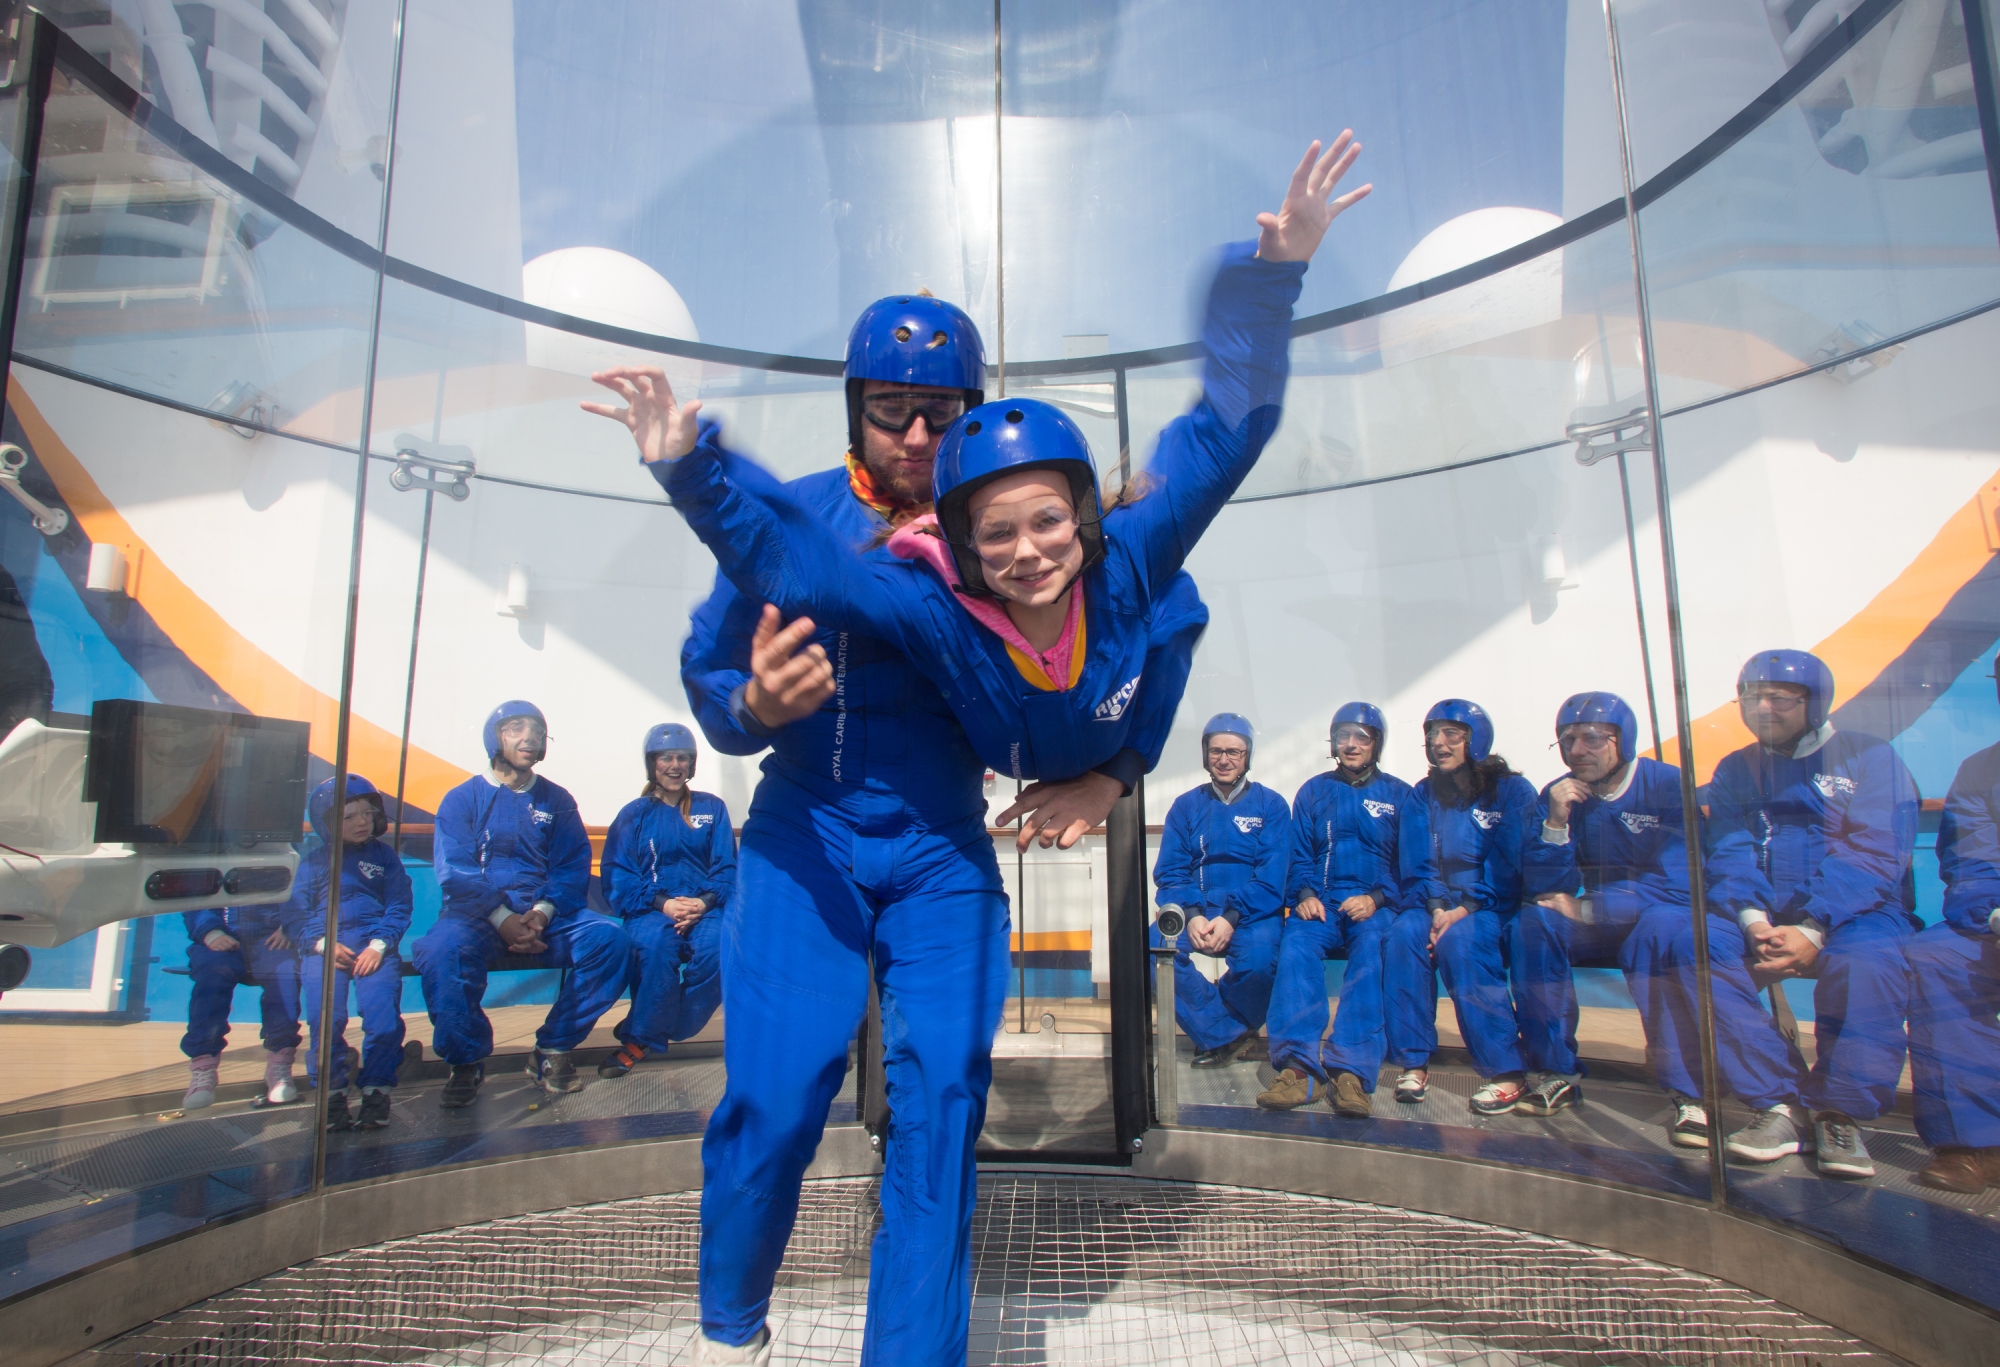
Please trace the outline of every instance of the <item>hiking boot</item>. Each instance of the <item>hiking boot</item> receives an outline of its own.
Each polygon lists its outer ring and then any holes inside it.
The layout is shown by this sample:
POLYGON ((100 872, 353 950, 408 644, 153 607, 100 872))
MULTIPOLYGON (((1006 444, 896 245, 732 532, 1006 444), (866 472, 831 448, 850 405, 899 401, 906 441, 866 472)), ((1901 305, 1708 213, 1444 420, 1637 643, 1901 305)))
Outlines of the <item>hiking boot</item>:
POLYGON ((1315 1078, 1299 1069, 1288 1067, 1278 1072, 1270 1088, 1257 1096, 1257 1104, 1264 1109, 1280 1111, 1293 1109, 1308 1104, 1322 1089, 1315 1078))
POLYGON ((299 1090, 292 1074, 296 1053, 296 1047, 268 1051, 264 1077, 263 1105, 283 1105, 298 1100, 299 1090))
POLYGON ((376 1087, 364 1090, 359 1116, 354 1123, 354 1128, 360 1130, 373 1130, 385 1128, 389 1124, 391 1104, 387 1089, 376 1087))
POLYGON ((1710 1129, 1706 1110, 1699 1101, 1681 1094, 1674 1094, 1672 1098, 1675 1108, 1674 1117, 1668 1128, 1668 1136, 1672 1146, 1705 1150, 1710 1144, 1710 1129))
POLYGON ((577 1073, 570 1051, 543 1051, 537 1048, 530 1052, 526 1071, 530 1077, 536 1079, 548 1094, 574 1093, 584 1085, 577 1073))
POLYGON ((1364 1090, 1361 1078, 1352 1072, 1340 1071, 1333 1076, 1333 1089, 1329 1100, 1332 1108, 1339 1115, 1354 1118, 1369 1118, 1372 1114, 1372 1097, 1364 1090))
POLYGON ((332 1092, 328 1099, 326 1128, 329 1133, 345 1132, 354 1128, 353 1119, 350 1111, 347 1093, 344 1091, 332 1092))
POLYGON ((1990 1186, 2000 1186, 2000 1147, 1970 1147, 1947 1146, 1938 1148, 1932 1161, 1917 1173, 1915 1180, 1921 1185, 1935 1189, 1968 1194, 1977 1193, 1990 1186))
POLYGON ((1428 1073, 1426 1067, 1405 1068, 1399 1075, 1395 1087, 1395 1100, 1404 1104, 1415 1104, 1424 1101, 1428 1092, 1428 1073))
POLYGON ((182 1110, 189 1111, 206 1108, 214 1104, 219 1084, 219 1055, 204 1055, 190 1059, 190 1084, 182 1102, 182 1110))
POLYGON ((626 1076, 649 1052, 644 1046, 628 1042, 621 1045, 618 1050, 597 1065, 597 1073, 601 1078, 612 1079, 626 1076))
POLYGON ((1821 1111, 1815 1116, 1814 1141, 1816 1168, 1823 1175, 1846 1178, 1863 1178, 1875 1176, 1876 1169, 1868 1152, 1859 1124, 1850 1117, 1837 1111, 1821 1111))
POLYGON ((1215 1048, 1197 1052, 1192 1061, 1193 1067, 1214 1067, 1225 1066, 1233 1062, 1248 1049, 1255 1037, 1254 1032, 1246 1032, 1234 1040, 1215 1048))
POLYGON ((1579 1105, 1583 1098, 1576 1079, 1559 1073, 1544 1073, 1521 1097, 1514 1109, 1521 1114, 1546 1117, 1579 1105))
POLYGON ((484 1068, 481 1064, 453 1065, 450 1076, 440 1094, 440 1107, 445 1108, 461 1108, 471 1105, 483 1084, 484 1068))
POLYGON ((1520 1075, 1502 1076, 1488 1082, 1474 1093, 1470 1101, 1470 1108, 1476 1115, 1500 1115, 1513 1111, 1528 1094, 1525 1076, 1520 1075))
POLYGON ((1729 1156, 1749 1163, 1770 1163, 1788 1155, 1809 1151, 1812 1145, 1810 1131, 1795 1108, 1787 1103, 1754 1113, 1750 1123, 1728 1136, 1726 1150, 1729 1156))
POLYGON ((761 1367, 772 1360, 773 1337, 767 1328, 760 1330, 757 1337, 742 1345, 726 1345, 709 1339, 704 1332, 697 1331, 694 1360, 697 1367, 722 1367, 726 1364, 747 1364, 751 1367, 761 1367))

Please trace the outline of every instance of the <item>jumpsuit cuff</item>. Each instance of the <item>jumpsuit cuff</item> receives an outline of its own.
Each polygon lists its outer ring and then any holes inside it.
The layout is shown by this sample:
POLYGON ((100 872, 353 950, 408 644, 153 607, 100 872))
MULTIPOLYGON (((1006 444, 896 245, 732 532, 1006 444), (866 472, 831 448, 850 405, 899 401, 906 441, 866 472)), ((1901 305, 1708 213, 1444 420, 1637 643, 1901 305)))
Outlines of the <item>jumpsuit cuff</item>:
POLYGON ((1375 900, 1378 911, 1390 909, 1392 900, 1389 889, 1385 887, 1378 887, 1371 890, 1369 895, 1375 900))
POLYGON ((208 932, 203 938, 202 944, 211 951, 220 952, 211 942, 216 936, 225 936, 226 932, 219 929, 208 932))
POLYGON ((369 941, 369 948, 380 954, 386 954, 388 950, 388 945, 386 941, 378 937, 374 938, 369 941))
POLYGON ((312 953, 316 955, 325 955, 326 937, 321 935, 313 944, 312 953))
POLYGON ((1827 931, 1825 926, 1816 920, 1808 919, 1799 923, 1796 928, 1818 949, 1824 948, 1825 939, 1827 931))
POLYGON ((1568 825, 1558 827, 1545 822, 1542 827, 1541 838, 1543 843, 1551 845, 1562 846, 1567 845, 1570 839, 1568 825))
POLYGON ((1145 756, 1137 749, 1125 748, 1092 771, 1112 778, 1120 783, 1124 793, 1129 795, 1146 770, 1145 756))
POLYGON ((546 898, 540 898, 533 903, 531 910, 539 911, 552 920, 559 914, 559 910, 555 903, 546 898))
POLYGON ((1427 900, 1427 911, 1433 913, 1448 909, 1451 905, 1445 898, 1433 897, 1427 900))
POLYGON ((736 685, 729 695, 728 706, 730 716, 745 733, 757 739, 767 739, 776 733, 758 719, 747 704, 747 682, 736 685))
POLYGON ((1209 919, 1226 921, 1233 927, 1239 926, 1240 920, 1240 914, 1235 908, 1226 908, 1211 915, 1209 919))
POLYGON ((489 913, 486 919, 497 931, 507 919, 517 914, 510 906, 504 904, 489 913))
POLYGON ((1764 924, 1768 925, 1770 921, 1769 913, 1762 909, 1754 907, 1744 907, 1738 911, 1736 918, 1740 928, 1747 933, 1755 925, 1764 924))
POLYGON ((1987 924, 1989 933, 2000 935, 2000 907, 1996 907, 1989 915, 1987 924))
POLYGON ((720 902, 720 896, 712 891, 698 894, 698 900, 702 902, 705 910, 713 910, 720 902))

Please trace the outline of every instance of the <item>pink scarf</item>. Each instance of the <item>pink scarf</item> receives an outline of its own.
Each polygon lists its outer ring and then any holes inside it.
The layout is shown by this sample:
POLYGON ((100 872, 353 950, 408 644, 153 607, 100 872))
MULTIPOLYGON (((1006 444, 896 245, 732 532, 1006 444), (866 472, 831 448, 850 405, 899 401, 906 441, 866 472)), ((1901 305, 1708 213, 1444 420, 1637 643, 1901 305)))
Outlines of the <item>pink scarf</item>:
POLYGON ((1072 590, 1064 624, 1056 644, 1046 652, 1035 650, 997 601, 958 592, 961 580, 947 544, 936 532, 937 518, 929 512, 897 528, 886 544, 891 553, 905 560, 921 559, 927 562, 953 591, 952 596, 975 620, 1000 637, 1016 656, 1040 668, 1055 691, 1066 691, 1070 682, 1074 651, 1080 638, 1082 595, 1079 585, 1072 590))

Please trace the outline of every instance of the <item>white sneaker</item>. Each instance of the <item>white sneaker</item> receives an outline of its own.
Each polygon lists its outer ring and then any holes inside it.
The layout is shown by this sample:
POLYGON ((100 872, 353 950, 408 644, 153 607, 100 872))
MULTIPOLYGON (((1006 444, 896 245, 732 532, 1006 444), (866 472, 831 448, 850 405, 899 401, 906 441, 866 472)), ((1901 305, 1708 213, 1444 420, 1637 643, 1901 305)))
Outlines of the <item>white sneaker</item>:
POLYGON ((190 1059, 190 1084, 182 1102, 182 1110, 188 1111, 210 1107, 215 1102, 219 1081, 219 1055, 205 1055, 190 1059))
POLYGON ((760 1330, 758 1337, 743 1345, 725 1345, 709 1339, 704 1332, 697 1331, 695 1361, 696 1367, 721 1367, 725 1364, 749 1364, 753 1367, 760 1367, 771 1362, 774 1340, 768 1328, 760 1330))
POLYGON ((266 1105, 288 1104, 297 1100, 299 1092, 292 1074, 296 1053, 295 1048, 267 1051, 267 1060, 264 1078, 266 1105))
POLYGON ((1399 1074, 1395 1087, 1395 1098, 1399 1103, 1414 1104, 1422 1102, 1428 1094, 1428 1074, 1426 1068, 1418 1067, 1405 1069, 1399 1074))

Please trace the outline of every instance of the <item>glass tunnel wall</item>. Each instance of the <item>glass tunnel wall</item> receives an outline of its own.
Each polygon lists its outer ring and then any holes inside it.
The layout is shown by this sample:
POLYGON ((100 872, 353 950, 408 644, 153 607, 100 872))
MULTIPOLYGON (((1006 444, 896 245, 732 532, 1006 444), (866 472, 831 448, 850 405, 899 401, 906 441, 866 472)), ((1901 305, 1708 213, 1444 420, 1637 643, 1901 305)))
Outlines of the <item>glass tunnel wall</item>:
MULTIPOLYGON (((94 711, 123 700, 304 722, 308 784, 346 767, 377 787, 412 905, 343 1038, 401 1056, 387 1128, 326 1132, 308 1044, 324 1035, 309 919, 105 895, 49 896, 28 980, 0 1000, 13 1065, 0 1083, 0 1298, 323 1184, 700 1130, 721 1091, 724 1020, 690 986, 667 1058, 601 1079, 624 1003, 584 1025, 582 1090, 548 1095, 521 1070, 591 969, 500 960, 483 993, 494 1049, 475 1105, 440 1108, 447 1073, 416 961, 440 922, 439 807, 488 767, 479 723, 502 698, 534 700, 547 716, 546 777, 573 793, 592 859, 588 912, 616 914, 599 865, 609 824, 641 792, 646 728, 690 716, 680 646, 715 569, 612 425, 577 411, 602 365, 652 360, 721 420, 731 443, 789 479, 840 463, 845 330, 869 300, 922 287, 966 307, 988 340, 988 393, 1046 398, 1078 419, 1109 485, 1127 480, 1199 392, 1199 297, 1217 244, 1252 235, 1307 140, 1355 127, 1375 194, 1335 224, 1297 303, 1284 424, 1188 563, 1212 614, 1164 759, 1145 785, 1150 870, 1175 798, 1200 786, 1203 718, 1238 711, 1257 725, 1253 778, 1288 803, 1329 768, 1328 717, 1354 698, 1384 710, 1383 769, 1415 784, 1429 769, 1422 719, 1444 697, 1480 703, 1517 777, 1471 811, 1515 838, 1515 878, 1466 921, 1486 957, 1438 958, 1390 907, 1400 1020, 1366 1117, 1259 1106, 1279 1057, 1196 1067, 1197 1038, 1159 1038, 1151 1104, 1160 1123, 1368 1144, 1562 1172, 1780 1220, 1994 1309, 1992 1196, 1919 1184, 1940 1148, 1991 1146, 1996 960, 1977 885, 1992 833, 2000 454, 1988 384, 1999 285, 1990 14, 1956 0, 1771 8, 1751 0, 1284 6, 1257 15, 1196 3, 555 7, 345 0, 126 7, 62 2, 34 151, 4 434, 26 457, 17 485, 65 525, 0 498, 0 551, 46 671, 0 750, 0 823, 10 875, 93 845, 77 805, 94 711), (1654 770, 1625 813, 1663 891, 1625 904, 1547 876, 1543 790, 1574 762, 1551 742, 1566 697, 1618 693, 1654 770), (1811 650, 1832 674, 1807 737, 1760 745, 1737 691, 1746 658, 1811 650), (1850 1122, 1875 1172, 1827 1176, 1823 1153, 1713 1166, 1720 1139, 1787 1105, 1850 1122), (1475 1093, 1518 1068, 1575 1075, 1585 1102, 1548 1116, 1476 1113, 1475 1093), (1750 961, 1770 929, 1748 911, 1825 941, 1781 970, 1750 961), (297 1103, 280 1096, 266 1052, 296 1046, 297 1103), (1706 1108, 1715 1132, 1676 1131, 1677 1099, 1706 1108), (1398 1073, 1428 1062, 1428 1091, 1405 1101, 1398 1073)), ((1017 935, 985 1147, 1110 1157, 1113 1042, 1106 836, 1022 856, 995 830, 1017 935)), ((759 759, 703 749, 695 782, 742 824, 759 759)), ((1338 951, 1320 969, 1330 1021, 1358 997, 1338 951)), ((869 1083, 859 1054, 831 1118, 864 1119, 869 1083)), ((1197 1002, 1226 960, 1190 955, 1175 992, 1197 1002)), ((18 153, 35 68, 20 51, 9 109, 18 153)), ((1757 725, 1800 722, 1769 687, 1757 725)))

